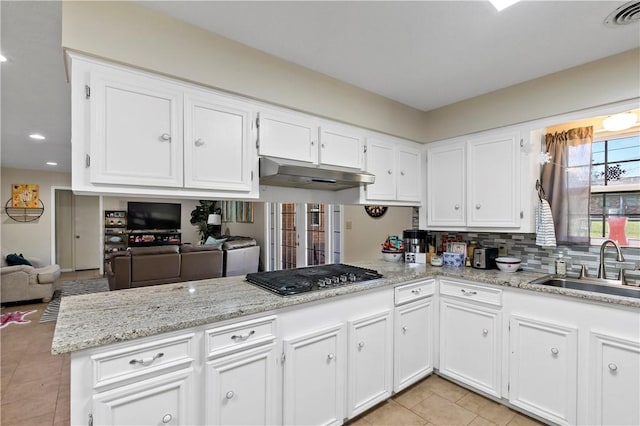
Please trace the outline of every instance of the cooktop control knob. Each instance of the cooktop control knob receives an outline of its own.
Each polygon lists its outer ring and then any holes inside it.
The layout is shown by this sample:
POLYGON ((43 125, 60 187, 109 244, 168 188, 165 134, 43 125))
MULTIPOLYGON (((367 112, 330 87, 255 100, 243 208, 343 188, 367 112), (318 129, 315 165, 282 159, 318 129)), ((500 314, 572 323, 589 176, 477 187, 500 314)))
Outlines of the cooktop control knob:
POLYGON ((348 276, 348 280, 351 282, 355 282, 356 280, 357 279, 355 274, 353 273, 349 273, 348 276))

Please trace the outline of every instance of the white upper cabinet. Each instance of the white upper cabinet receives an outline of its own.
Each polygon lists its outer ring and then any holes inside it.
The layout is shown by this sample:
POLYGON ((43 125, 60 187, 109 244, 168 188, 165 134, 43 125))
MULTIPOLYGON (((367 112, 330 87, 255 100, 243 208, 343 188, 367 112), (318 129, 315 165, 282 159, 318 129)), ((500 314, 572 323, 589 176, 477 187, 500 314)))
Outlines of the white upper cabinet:
POLYGON ((90 156, 91 160, 91 181, 96 183, 131 184, 176 187, 182 186, 182 94, 179 87, 155 78, 118 70, 109 70, 109 72, 91 72, 90 83, 92 109, 90 125, 91 133, 90 156))
POLYGON ((325 165, 345 167, 356 169, 361 169, 363 160, 364 135, 357 129, 352 129, 343 126, 324 124, 320 128, 320 140, 319 163, 325 165))
POLYGON ((428 190, 427 194, 428 222, 429 226, 465 226, 466 222, 465 195, 465 179, 466 175, 465 158, 465 143, 456 143, 427 149, 427 172, 428 190))
POLYGON ((502 133, 469 140, 467 146, 467 227, 518 227, 520 222, 519 216, 520 208, 519 190, 520 186, 519 160, 520 156, 520 139, 518 133, 502 133))
POLYGON ((185 167, 185 186, 195 188, 246 191, 251 189, 251 145, 250 136, 251 112, 248 107, 241 104, 235 104, 226 99, 204 92, 185 93, 184 107, 185 113, 184 145, 185 167))
POLYGON ((460 138, 430 145, 427 149, 427 224, 434 229, 458 228, 509 229, 531 232, 524 220, 523 201, 531 191, 521 184, 521 174, 525 172, 521 165, 522 147, 523 142, 518 131, 502 132, 486 132, 484 135, 472 138, 460 138))
POLYGON ((318 158, 318 123, 300 116, 281 113, 259 112, 258 138, 259 144, 258 152, 259 156, 270 156, 313 164, 317 164, 318 158))
POLYGON ((366 157, 366 171, 375 175, 375 183, 368 185, 366 189, 366 201, 420 201, 420 190, 422 186, 420 182, 421 171, 421 152, 417 144, 409 143, 401 143, 375 136, 368 136, 367 140, 366 157))

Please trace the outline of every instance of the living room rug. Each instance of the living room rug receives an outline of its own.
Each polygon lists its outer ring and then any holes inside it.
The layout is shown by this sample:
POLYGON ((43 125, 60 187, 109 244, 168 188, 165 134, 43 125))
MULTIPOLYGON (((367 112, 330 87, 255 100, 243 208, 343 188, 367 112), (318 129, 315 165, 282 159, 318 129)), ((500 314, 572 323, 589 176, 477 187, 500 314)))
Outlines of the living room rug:
POLYGON ((33 310, 28 312, 20 311, 10 312, 1 314, 0 321, 0 329, 5 327, 11 324, 27 324, 32 321, 25 319, 26 316, 38 310, 33 310))
POLYGON ((109 287, 107 278, 96 278, 92 279, 70 281, 62 283, 61 288, 55 291, 51 300, 42 315, 39 322, 42 323, 56 321, 58 315, 61 299, 62 297, 76 295, 104 292, 109 292, 109 287))

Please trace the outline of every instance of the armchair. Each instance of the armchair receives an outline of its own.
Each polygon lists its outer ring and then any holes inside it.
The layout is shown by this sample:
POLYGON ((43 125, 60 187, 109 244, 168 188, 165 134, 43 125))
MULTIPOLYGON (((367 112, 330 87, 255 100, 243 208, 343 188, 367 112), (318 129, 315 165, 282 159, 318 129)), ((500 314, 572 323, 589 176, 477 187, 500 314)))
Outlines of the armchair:
POLYGON ((9 252, 3 249, 0 270, 0 294, 2 303, 40 299, 44 302, 50 301, 55 289, 55 283, 60 275, 60 268, 57 264, 51 265, 47 265, 39 259, 33 258, 27 258, 34 266, 24 265, 17 265, 9 266, 5 258, 9 252))

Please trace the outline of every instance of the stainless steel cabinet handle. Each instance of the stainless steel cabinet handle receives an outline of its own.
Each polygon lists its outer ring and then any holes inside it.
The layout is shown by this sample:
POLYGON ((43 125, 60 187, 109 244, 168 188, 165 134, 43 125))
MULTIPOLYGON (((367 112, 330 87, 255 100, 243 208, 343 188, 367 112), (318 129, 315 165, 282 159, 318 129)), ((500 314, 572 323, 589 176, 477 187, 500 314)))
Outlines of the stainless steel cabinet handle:
POLYGON ((488 335, 488 331, 487 329, 483 329, 482 332, 482 333, 484 336, 488 335))
POLYGON ((462 294, 466 296, 472 296, 477 294, 477 292, 475 291, 468 291, 464 289, 461 289, 462 294))
POLYGON ((162 422, 166 424, 170 422, 172 420, 172 416, 171 414, 167 414, 162 418, 162 422))
POLYGON ((461 209, 460 208, 460 206, 461 205, 458 204, 454 205, 454 209, 457 210, 461 209))
POLYGON ((129 362, 130 365, 140 364, 144 366, 147 366, 151 364, 156 360, 163 357, 165 353, 157 353, 157 354, 150 358, 144 359, 131 359, 129 362))
POLYGON ((481 204, 476 204, 475 208, 478 209, 482 208, 481 207, 481 204))
POLYGON ((403 326, 402 329, 403 334, 406 334, 407 330, 408 330, 406 326, 403 326))
POLYGON ((612 363, 610 363, 608 364, 608 368, 609 368, 611 372, 616 372, 618 368, 616 364, 612 363))
POLYGON ((422 289, 423 288, 419 288, 411 290, 412 293, 417 295, 421 293, 422 289))
POLYGON ((253 335, 254 333, 255 335, 255 330, 251 330, 250 332, 244 335, 232 335, 231 338, 232 340, 237 341, 243 341, 247 339, 253 335))
POLYGON ((365 345, 365 343, 363 342, 359 342, 358 345, 358 349, 362 349, 365 345))
POLYGON ((331 354, 328 354, 327 358, 329 359, 327 360, 332 360, 336 357, 335 356, 333 353, 329 353, 331 354))
POLYGON ((554 356, 557 355, 558 355, 559 351, 558 349, 554 347, 555 348, 551 348, 551 352, 554 356))
POLYGON ((198 147, 205 145, 205 141, 201 138, 199 138, 195 140, 194 144, 198 147))
POLYGON ((232 399, 234 396, 235 395, 233 391, 228 391, 226 394, 226 398, 228 399, 232 399))
POLYGON ((160 140, 166 141, 170 141, 171 139, 171 138, 170 134, 166 133, 163 133, 160 138, 162 139, 160 140))

